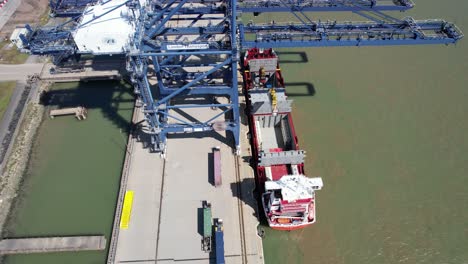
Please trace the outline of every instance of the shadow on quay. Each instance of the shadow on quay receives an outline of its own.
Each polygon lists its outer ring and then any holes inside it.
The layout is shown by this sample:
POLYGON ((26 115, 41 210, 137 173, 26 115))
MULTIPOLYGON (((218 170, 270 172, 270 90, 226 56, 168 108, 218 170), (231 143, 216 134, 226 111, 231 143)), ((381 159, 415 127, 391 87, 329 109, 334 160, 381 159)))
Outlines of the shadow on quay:
POLYGON ((233 146, 232 136, 230 132, 229 133, 228 132, 226 137, 222 136, 222 135, 215 131, 206 131, 202 132, 185 133, 177 134, 168 134, 167 137, 168 139, 172 139, 193 138, 213 138, 217 140, 221 143, 226 145, 232 148, 233 146))
MULTIPOLYGON (((151 142, 151 136, 149 133, 145 132, 143 128, 145 124, 144 120, 132 125, 131 130, 132 139, 133 138, 137 140, 135 141, 142 143, 143 149, 149 149, 152 153, 153 149, 151 142)), ((141 111, 138 107, 135 111, 141 111)))
POLYGON ((255 184, 255 180, 252 178, 245 178, 240 182, 234 182, 230 184, 230 187, 232 195, 237 198, 257 212, 258 210, 257 205, 259 198, 258 200, 258 195, 255 189, 256 188, 255 184))

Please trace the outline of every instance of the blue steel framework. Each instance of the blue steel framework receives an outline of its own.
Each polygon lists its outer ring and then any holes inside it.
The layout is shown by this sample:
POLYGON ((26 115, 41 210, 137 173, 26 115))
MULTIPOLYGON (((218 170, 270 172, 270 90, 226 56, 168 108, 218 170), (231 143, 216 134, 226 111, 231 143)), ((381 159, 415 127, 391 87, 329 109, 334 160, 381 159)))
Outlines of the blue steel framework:
MULTIPOLYGON (((217 130, 226 130, 233 133, 235 148, 239 151, 239 113, 237 73, 239 50, 255 47, 262 48, 293 47, 405 45, 422 44, 448 44, 455 43, 464 36, 455 25, 442 20, 428 20, 416 21, 410 17, 400 20, 387 15, 381 11, 403 11, 415 6, 410 0, 330 0, 326 1, 306 0, 270 0, 266 1, 250 0, 237 1, 233 0, 220 1, 210 0, 169 0, 151 1, 145 6, 134 0, 124 2, 137 14, 138 20, 136 31, 127 53, 128 62, 127 67, 137 94, 143 103, 145 116, 148 124, 154 151, 165 153, 167 133, 187 133, 217 130), (259 14, 265 12, 292 12, 300 23, 283 24, 272 21, 267 24, 244 24, 236 20, 238 12, 259 14), (305 13, 312 11, 351 11, 371 20, 370 22, 329 22, 311 21, 305 13), (175 116, 171 111, 189 108, 203 108, 206 107, 223 109, 208 120, 195 122, 175 116), (178 103, 180 98, 202 95, 229 97, 229 103, 200 103, 196 104, 178 103), (157 96, 152 95, 150 81, 151 77, 157 80, 157 96), (226 122, 216 122, 216 118, 226 115, 226 122), (197 73, 186 69, 198 67, 197 73), (169 118, 178 122, 168 122, 169 118), (178 26, 179 22, 184 22, 182 26, 178 26), (199 58, 195 63, 193 57, 199 58)), ((70 33, 77 27, 73 19, 72 21, 56 27, 33 30, 29 28, 29 34, 22 38, 33 54, 52 54, 56 63, 78 53, 70 33)))
POLYGON ((52 16, 63 17, 71 17, 80 16, 82 13, 85 7, 89 4, 93 4, 97 2, 97 0, 49 0, 49 4, 51 9, 51 14, 52 16))

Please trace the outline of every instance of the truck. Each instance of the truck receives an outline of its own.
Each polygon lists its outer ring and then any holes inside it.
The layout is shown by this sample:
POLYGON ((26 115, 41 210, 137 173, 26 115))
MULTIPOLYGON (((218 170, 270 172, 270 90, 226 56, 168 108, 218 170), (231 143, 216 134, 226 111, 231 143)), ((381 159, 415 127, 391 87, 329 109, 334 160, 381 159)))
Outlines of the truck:
POLYGON ((218 218, 215 222, 214 230, 215 234, 215 254, 216 264, 225 264, 224 247, 224 241, 223 224, 223 220, 218 218))
POLYGON ((217 187, 221 186, 222 182, 221 169, 221 153, 220 148, 221 147, 217 146, 213 148, 213 165, 214 183, 215 187, 217 187))
POLYGON ((207 201, 204 201, 202 206, 203 212, 203 231, 202 246, 202 250, 206 252, 210 252, 211 251, 212 231, 212 218, 211 203, 207 201))

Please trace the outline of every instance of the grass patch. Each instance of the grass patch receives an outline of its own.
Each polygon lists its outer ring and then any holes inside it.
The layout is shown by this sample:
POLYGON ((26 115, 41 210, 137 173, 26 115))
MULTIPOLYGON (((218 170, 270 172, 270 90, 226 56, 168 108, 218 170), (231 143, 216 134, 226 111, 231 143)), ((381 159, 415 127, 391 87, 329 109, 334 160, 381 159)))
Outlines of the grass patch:
POLYGON ((40 15, 39 22, 42 27, 43 26, 47 24, 50 18, 50 8, 49 6, 41 16, 40 15))
POLYGON ((0 44, 0 63, 7 64, 20 64, 25 63, 30 54, 22 53, 14 46, 10 48, 4 47, 9 43, 3 40, 0 44))
POLYGON ((8 106, 9 103, 14 90, 16 86, 16 82, 12 81, 14 82, 0 82, 0 120, 2 120, 5 111, 8 106))

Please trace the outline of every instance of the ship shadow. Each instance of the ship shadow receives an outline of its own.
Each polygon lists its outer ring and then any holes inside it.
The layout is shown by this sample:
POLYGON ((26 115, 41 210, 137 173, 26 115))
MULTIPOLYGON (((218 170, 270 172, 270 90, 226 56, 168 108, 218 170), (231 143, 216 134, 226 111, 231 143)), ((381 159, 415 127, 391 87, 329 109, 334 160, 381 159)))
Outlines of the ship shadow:
POLYGON ((263 206, 261 202, 260 195, 256 186, 254 178, 246 178, 240 182, 231 183, 230 187, 232 195, 237 198, 250 207, 254 209, 254 215, 257 219, 259 221, 259 225, 257 227, 257 235, 263 236, 265 232, 265 229, 269 228, 268 222, 263 212, 264 212, 263 206), (238 188, 242 191, 240 193, 238 188))
POLYGON ((248 125, 248 117, 249 111, 248 111, 246 103, 240 103, 239 107, 240 117, 240 124, 244 125, 248 125))
POLYGON ((245 204, 255 210, 255 216, 258 216, 258 205, 257 207, 258 201, 258 196, 256 191, 255 180, 252 178, 245 178, 240 182, 233 182, 230 184, 231 194, 238 199, 244 204, 245 204))
POLYGON ((269 227, 268 221, 264 213, 264 209, 260 198, 259 196, 257 200, 258 204, 258 216, 259 224, 257 228, 257 231, 260 235, 260 233, 264 233, 264 230, 269 227))

